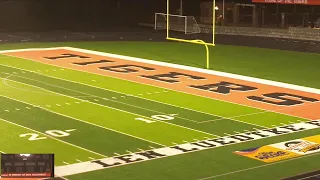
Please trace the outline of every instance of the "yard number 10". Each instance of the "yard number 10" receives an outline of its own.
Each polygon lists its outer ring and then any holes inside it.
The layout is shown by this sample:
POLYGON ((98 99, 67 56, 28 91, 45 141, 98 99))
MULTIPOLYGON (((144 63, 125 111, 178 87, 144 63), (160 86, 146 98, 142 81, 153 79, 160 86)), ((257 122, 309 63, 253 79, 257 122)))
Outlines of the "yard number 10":
MULTIPOLYGON (((156 120, 165 121, 170 120, 174 120, 174 116, 178 114, 170 114, 168 115, 152 115, 151 118, 156 120)), ((143 121, 147 123, 151 123, 156 122, 156 121, 144 118, 135 118, 135 120, 138 120, 143 121)))

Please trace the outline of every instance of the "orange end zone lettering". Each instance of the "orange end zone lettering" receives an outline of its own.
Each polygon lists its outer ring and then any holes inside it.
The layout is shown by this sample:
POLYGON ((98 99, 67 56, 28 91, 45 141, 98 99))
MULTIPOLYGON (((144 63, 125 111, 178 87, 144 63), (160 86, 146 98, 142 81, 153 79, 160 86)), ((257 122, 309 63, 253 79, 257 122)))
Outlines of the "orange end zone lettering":
POLYGON ((261 84, 258 80, 254 82, 236 78, 222 76, 201 71, 193 71, 181 68, 176 65, 167 63, 155 62, 150 63, 146 60, 142 62, 133 58, 120 58, 116 55, 72 48, 51 48, 53 49, 29 50, 25 50, 2 53, 8 55, 66 68, 89 72, 136 82, 174 90, 238 104, 266 110, 285 114, 313 120, 320 119, 320 93, 314 93, 283 87, 273 85, 261 84))

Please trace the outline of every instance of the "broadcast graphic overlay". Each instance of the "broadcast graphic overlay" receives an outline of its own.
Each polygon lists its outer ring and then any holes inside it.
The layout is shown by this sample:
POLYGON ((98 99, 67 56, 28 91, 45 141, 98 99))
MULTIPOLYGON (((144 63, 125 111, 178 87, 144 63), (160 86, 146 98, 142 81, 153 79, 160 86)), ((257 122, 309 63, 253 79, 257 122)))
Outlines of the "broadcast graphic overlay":
POLYGON ((54 154, 1 154, 1 178, 47 178, 54 177, 54 154))

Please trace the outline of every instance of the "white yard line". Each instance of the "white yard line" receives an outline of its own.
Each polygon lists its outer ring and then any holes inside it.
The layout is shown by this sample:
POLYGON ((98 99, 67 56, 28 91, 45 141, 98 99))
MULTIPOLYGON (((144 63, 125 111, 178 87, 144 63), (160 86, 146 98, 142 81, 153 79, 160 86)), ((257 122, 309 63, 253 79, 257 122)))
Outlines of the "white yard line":
MULTIPOLYGON (((142 117, 146 117, 144 118, 155 120, 151 118, 146 116, 142 115, 127 111, 111 107, 96 103, 88 101, 86 102, 92 104, 93 104, 104 107, 115 110, 126 113, 142 117)), ((156 121, 158 122, 168 124, 182 128, 197 132, 202 133, 208 135, 215 136, 219 137, 220 136, 210 133, 209 133, 202 131, 190 128, 175 124, 163 121, 157 120, 156 121)), ((69 97, 67 98, 72 98, 78 100, 83 100, 76 97, 70 96, 47 90, 45 90, 54 94, 56 94, 62 96, 69 97)), ((24 85, 38 88, 39 87, 28 84, 19 82, 12 80, 8 80, 7 78, 7 81, 11 81, 15 82, 19 84, 24 84, 24 85)), ((87 94, 85 93, 84 93, 82 94, 87 94)), ((2 79, 1 77, 0 79, 2 79)))
POLYGON ((57 177, 62 178, 64 180, 70 180, 66 178, 65 177, 57 176, 56 176, 57 177))
MULTIPOLYGON (((6 50, 2 50, 1 49, 0 54, 14 52, 37 51, 54 50, 67 49, 65 50, 75 51, 92 54, 97 55, 104 56, 121 59, 144 63, 148 64, 152 64, 162 66, 169 67, 197 72, 225 77, 253 82, 269 85, 273 86, 282 87, 295 90, 307 92, 318 94, 320 94, 320 89, 318 89, 297 85, 296 85, 280 82, 269 80, 258 78, 235 74, 223 72, 212 70, 198 68, 184 65, 180 65, 171 63, 157 61, 155 60, 145 59, 134 57, 115 54, 84 49, 71 47, 53 47, 51 48, 32 48, 24 49, 6 50)), ((5 55, 10 56, 10 55, 5 54, 5 55)))
MULTIPOLYGON (((237 121, 238 122, 255 126, 263 128, 267 128, 264 126, 263 126, 247 122, 241 121, 235 119, 231 119, 234 117, 225 117, 217 115, 204 112, 187 108, 170 104, 157 101, 145 98, 139 97, 140 96, 128 95, 137 98, 146 100, 162 104, 188 110, 188 111, 192 111, 208 115, 213 116, 219 117, 222 119, 228 119, 233 121, 237 121)), ((67 80, 60 78, 55 77, 46 75, 47 74, 42 74, 34 71, 26 70, 24 71, 26 71, 39 74, 43 76, 47 76, 48 77, 57 79, 65 81, 73 82, 74 83, 79 84, 96 88, 108 91, 115 92, 120 94, 124 94, 123 93, 116 91, 111 90, 99 87, 73 81, 67 80)), ((198 123, 204 123, 202 122, 195 121, 191 120, 188 120, 198 123)), ((5 66, 13 68, 17 68, 12 66, 2 65, 5 66)), ((105 100, 108 100, 113 101, 111 100, 106 98, 102 98, 105 100)), ((118 101, 114 101, 119 103, 121 103, 118 101)), ((266 112, 270 112, 272 111, 268 111, 266 112)), ((272 113, 276 113, 278 112, 274 112, 272 113)), ((266 110, 262 111, 265 112, 266 110)), ((16 69, 21 69, 19 68, 18 68, 16 69)), ((23 77, 21 76, 20 76, 18 77, 23 77)), ((246 116, 244 115, 243 115, 241 116, 246 116)), ((35 81, 37 81, 36 79, 35 81)), ((260 111, 259 113, 261 113, 260 111)))
MULTIPOLYGON (((138 84, 141 84, 154 87, 161 89, 164 89, 176 92, 178 92, 186 94, 190 94, 190 95, 202 97, 208 99, 219 101, 242 106, 247 107, 254 109, 259 109, 265 111, 267 110, 261 108, 251 106, 223 100, 219 99, 214 99, 206 96, 198 95, 182 91, 170 89, 166 88, 139 82, 130 80, 123 79, 116 77, 111 76, 103 75, 96 73, 78 70, 77 70, 70 68, 66 68, 66 69, 74 71, 79 71, 88 74, 92 74, 104 77, 106 77, 123 80, 131 82, 138 84)), ((53 48, 45 49, 47 48, 33 49, 27 49, 15 50, 12 52, 19 52, 23 51, 44 50, 66 49, 70 49, 70 47, 63 47, 59 48, 53 48)), ((311 88, 300 86, 297 87, 307 88, 305 90, 305 92, 309 92, 310 91, 312 93, 320 94, 320 90, 318 89, 311 88), (315 92, 318 91, 318 93, 315 92), (311 91, 316 91, 314 92, 311 91)), ((279 114, 287 115, 303 119, 305 119, 307 118, 304 118, 296 116, 278 112, 270 110, 268 110, 267 111, 279 114)), ((32 60, 34 59, 27 58, 17 57, 10 55, 4 54, 7 56, 11 57, 25 59, 34 61, 32 60)), ((51 66, 58 67, 60 67, 61 66, 51 64, 51 66)), ((149 61, 148 59, 147 61, 145 59, 141 59, 140 60, 146 61, 147 64, 149 61)), ((252 77, 243 76, 250 79, 252 77)), ((100 53, 102 52, 92 51, 93 52, 100 53)), ((202 69, 197 68, 195 69, 203 70, 205 69, 202 69)), ((283 87, 285 86, 280 86, 281 85, 280 83, 279 87, 283 87)), ((209 70, 209 72, 215 72, 213 71, 209 70)), ((157 62, 161 64, 163 62, 157 62)), ((232 78, 236 79, 238 78, 234 77, 232 78)), ((260 80, 256 78, 252 78, 258 80, 260 80)), ((292 85, 295 87, 298 85, 292 85)), ((221 117, 222 119, 222 115, 217 117, 221 117)), ((101 53, 104 54, 109 54, 107 53, 101 53)), ((140 58, 133 58, 135 59, 139 59, 140 58)), ((294 89, 295 88, 288 88, 290 89, 294 89)), ((80 51, 84 49, 79 49, 80 51)), ((251 81, 253 82, 257 82, 257 81, 251 81)), ((172 64, 170 65, 174 65, 176 64, 172 64)), ((4 65, 2 66, 6 66, 8 65, 4 65)), ((260 82, 258 82, 258 83, 262 83, 260 82)), ((296 90, 300 89, 298 88, 299 89, 295 89, 296 90)), ((306 119, 308 120, 310 120, 310 119, 306 119)), ((10 67, 12 66, 7 66, 10 67)), ((188 67, 190 66, 185 66, 188 67)), ((11 67, 14 68, 16 67, 11 67)), ((270 80, 265 80, 268 81, 270 80)), ((277 83, 279 82, 274 82, 277 83)), ((271 85, 273 84, 268 84, 271 85)), ((286 84, 289 85, 291 84, 286 84)), ((272 85, 275 86, 277 85, 272 85)), ((302 91, 304 90, 299 90, 302 91)), ((164 91, 167 92, 169 91, 164 91)), ((245 123, 247 122, 242 122, 245 123)), ((0 52, 1 54, 1 50, 0 52)))
MULTIPOLYGON (((98 96, 89 94, 67 88, 61 87, 62 86, 57 86, 50 84, 45 83, 40 81, 28 78, 21 76, 15 75, 11 75, 14 76, 20 77, 22 78, 32 80, 37 82, 41 82, 41 83, 55 87, 57 87, 68 90, 84 94, 88 95, 88 97, 93 97, 102 98, 102 99, 117 103, 127 105, 133 107, 142 109, 153 112, 161 114, 165 114, 165 113, 149 109, 138 106, 137 106, 130 104, 122 102, 109 99, 107 99, 103 97, 98 96)), ((193 122, 195 123, 199 123, 200 122, 189 119, 181 117, 178 117, 178 118, 193 122)), ((85 96, 72 96, 75 97, 87 97, 85 96)), ((113 99, 117 99, 116 97, 112 97, 113 99)), ((94 101, 99 101, 96 99, 94 99, 94 101)), ((118 92, 117 93, 121 94, 123 93, 118 92)), ((122 96, 120 97, 125 97, 123 96, 122 96)), ((181 108, 180 106, 179 108, 181 108)))
POLYGON ((98 155, 102 157, 108 157, 104 155, 90 150, 76 145, 72 144, 56 138, 47 134, 24 126, 11 122, 4 119, 0 118, 0 120, 16 126, 18 126, 22 128, 27 129, 34 132, 41 134, 44 136, 45 136, 52 139, 68 145, 72 146, 85 151, 98 155))
MULTIPOLYGON (((263 134, 268 136, 260 136, 258 137, 254 135, 249 136, 253 138, 245 141, 237 139, 232 138, 232 136, 227 136, 220 138, 213 138, 215 139, 197 141, 189 143, 179 144, 173 146, 162 148, 154 148, 145 152, 150 151, 156 152, 161 154, 161 156, 152 157, 143 155, 143 152, 136 152, 132 154, 122 154, 122 155, 115 153, 116 156, 108 158, 98 159, 95 161, 103 162, 109 165, 107 166, 98 163, 96 164, 91 161, 84 162, 75 164, 71 164, 66 166, 62 166, 56 167, 56 171, 58 175, 65 176, 104 169, 109 168, 117 167, 140 162, 146 161, 168 157, 173 156, 207 150, 212 149, 248 142, 286 135, 294 133, 297 133, 297 130, 287 129, 287 133, 283 134, 275 133, 271 133, 274 135, 270 135, 271 129, 275 130, 271 128, 270 129, 255 131, 263 134), (125 157, 132 159, 143 158, 139 160, 127 162, 117 158, 118 156, 125 157), (205 142, 212 145, 212 143, 216 146, 208 146, 206 147, 197 145, 205 142), (232 141, 230 139, 234 140, 234 143, 228 144, 222 143, 218 143, 221 141, 228 142, 232 141), (188 149, 188 151, 183 151, 180 149, 188 149)), ((293 124, 291 125, 297 129, 302 129, 298 132, 306 131, 314 129, 320 129, 319 122, 310 123, 306 122, 302 123, 293 124)), ((215 176, 221 176, 234 173, 259 168, 257 167, 251 167, 253 168, 244 169, 215 176)), ((283 131, 284 129, 280 127, 277 127, 277 131, 283 131)), ((239 135, 243 135, 248 135, 248 133, 243 133, 239 135)), ((212 178, 211 176, 206 178, 212 178)))
POLYGON ((97 158, 88 157, 89 159, 94 160, 97 158))
MULTIPOLYGON (((98 127, 105 129, 122 134, 138 139, 148 142, 159 145, 160 146, 165 146, 165 145, 154 142, 138 137, 125 133, 109 128, 102 126, 92 123, 82 120, 72 117, 62 114, 55 112, 45 108, 39 107, 37 108, 39 108, 52 113, 62 116, 67 117, 74 120, 80 121, 84 123, 92 125, 98 127)), ((33 104, 28 103, 15 99, 11 98, 6 96, 0 95, 1 96, 5 97, 9 99, 31 105, 33 104)))
MULTIPOLYGON (((234 118, 243 117, 255 115, 259 114, 270 113, 270 111, 262 111, 260 112, 252 113, 240 115, 228 117, 227 118, 234 118)), ((224 120, 225 118, 225 117, 217 119, 216 119, 204 121, 198 122, 201 123, 214 122, 215 121, 224 120)))

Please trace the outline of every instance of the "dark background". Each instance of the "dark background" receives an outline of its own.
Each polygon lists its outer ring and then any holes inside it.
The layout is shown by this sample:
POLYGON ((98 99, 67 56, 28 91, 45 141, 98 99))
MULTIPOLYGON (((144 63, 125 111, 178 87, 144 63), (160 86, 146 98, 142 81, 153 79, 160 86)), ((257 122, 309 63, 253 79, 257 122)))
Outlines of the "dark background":
POLYGON ((153 18, 155 10, 160 12, 165 10, 166 0, 0 0, 0 31, 35 31, 58 30, 86 31, 110 28, 116 26, 125 26, 136 25, 139 21, 143 21, 144 19, 153 18))
MULTIPOLYGON (((166 12, 166 0, 0 0, 0 31, 4 32, 25 31, 67 30, 76 31, 83 31, 102 30, 118 26, 133 26, 140 22, 152 22, 154 17, 154 12, 166 12)), ((184 14, 193 15, 191 16, 200 17, 200 3, 206 0, 184 0, 183 8, 184 14)), ((180 0, 170 0, 170 9, 174 11, 179 8, 180 0)), ((225 2, 250 3, 252 0, 225 0, 225 2)), ((223 0, 217 0, 218 2, 223 0)))
MULTIPOLYGON (((31 31, 63 30, 78 31, 91 31, 104 30, 118 26, 134 26, 141 22, 153 22, 155 12, 166 12, 166 0, 0 0, 0 32, 31 31)), ((212 0, 183 0, 183 14, 193 16, 199 19, 200 15, 200 3, 204 1, 212 2, 212 0)), ((273 15, 277 6, 276 4, 258 4, 258 8, 265 6, 268 19, 274 23, 280 18, 273 15)), ((170 0, 170 9, 172 14, 177 14, 176 10, 179 8, 180 0, 170 0)), ((303 5, 296 5, 295 9, 300 13, 311 12, 311 6, 303 5)), ((279 5, 279 12, 292 12, 295 5, 279 5)), ((252 0, 225 0, 225 3, 239 3, 250 4, 252 0)), ((247 12, 243 12, 246 8, 242 7, 239 14, 245 16, 247 12)), ((320 6, 314 6, 314 11, 320 13, 320 6)), ((248 23, 251 24, 251 19, 248 15, 248 23)), ((216 0, 217 4, 222 2, 222 0, 216 0)), ((250 14, 252 10, 247 8, 250 14)), ((290 18, 294 20, 298 18, 290 18)))
MULTIPOLYGON (((166 0, 0 0, 0 43, 15 42, 29 42, 76 41, 151 41, 165 41, 165 37, 164 33, 152 31, 152 28, 139 27, 137 23, 144 22, 153 22, 155 12, 166 12, 166 0), (73 32, 81 32, 78 34, 73 32)), ((216 43, 221 44, 249 46, 288 50, 308 52, 320 53, 320 42, 262 37, 252 37, 229 35, 216 35, 216 43)), ((191 15, 196 17, 200 17, 200 3, 206 0, 184 0, 184 14, 191 15)), ((180 0, 171 0, 170 9, 174 11, 179 8, 180 0)), ((251 0, 225 0, 226 3, 251 3, 251 0)), ((281 5, 279 9, 285 9, 282 11, 292 11, 293 5, 281 5)), ((296 9, 303 9, 309 12, 310 6, 299 5, 296 9)), ((269 4, 268 9, 274 9, 275 4, 269 4)), ((316 6, 316 10, 320 12, 320 6, 316 6)), ((217 3, 223 0, 216 0, 217 3)), ((170 13, 177 14, 175 11, 170 13)))

